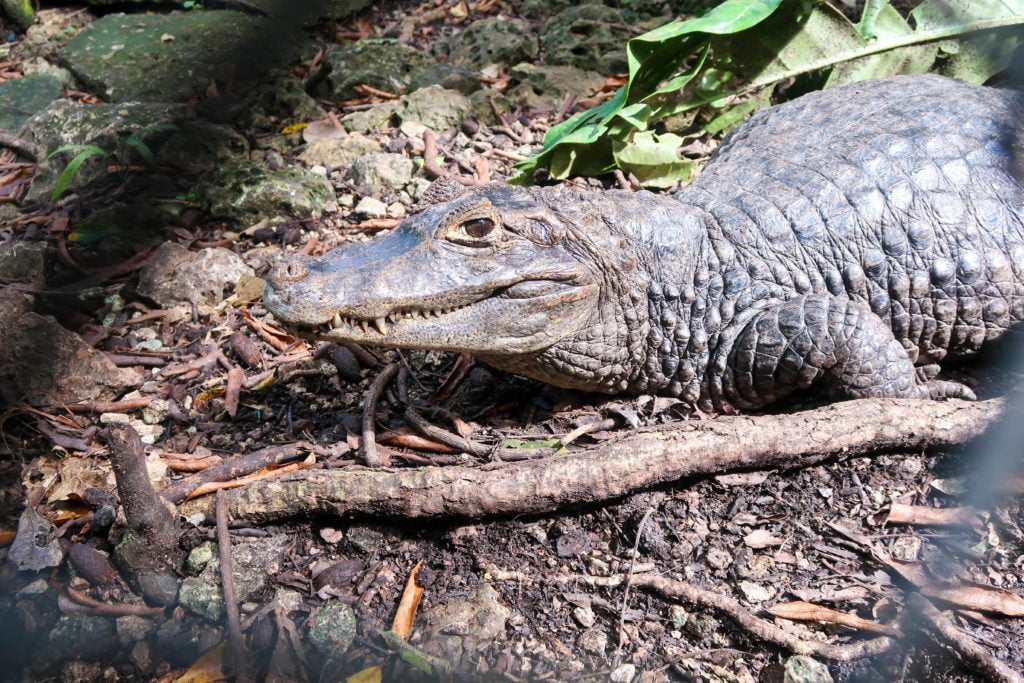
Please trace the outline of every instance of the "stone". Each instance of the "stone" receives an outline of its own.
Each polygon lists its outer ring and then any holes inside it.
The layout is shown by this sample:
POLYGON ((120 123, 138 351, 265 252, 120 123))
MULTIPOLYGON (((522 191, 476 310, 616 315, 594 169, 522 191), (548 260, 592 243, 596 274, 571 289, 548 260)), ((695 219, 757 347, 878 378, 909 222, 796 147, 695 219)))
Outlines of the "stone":
POLYGON ((247 130, 270 130, 279 131, 290 124, 311 122, 323 119, 327 114, 316 100, 307 93, 302 82, 289 72, 275 71, 266 80, 249 93, 239 108, 239 116, 235 122, 237 126, 247 130))
POLYGON ((356 159, 367 154, 381 151, 381 146, 375 141, 360 133, 353 133, 343 138, 330 138, 320 139, 308 144, 305 149, 298 157, 306 166, 321 165, 332 170, 350 163, 356 159))
POLYGON ((625 663, 612 670, 609 676, 610 683, 631 683, 636 676, 636 666, 631 663, 625 663))
POLYGON ((139 293, 152 299, 162 306, 172 306, 179 303, 192 303, 198 305, 215 305, 224 300, 226 290, 233 286, 243 275, 254 275, 252 268, 245 264, 237 254, 223 247, 208 248, 192 251, 176 243, 164 242, 140 272, 138 288, 139 293))
POLYGON ((455 670, 461 670, 464 664, 475 664, 479 653, 504 634, 507 621, 512 614, 511 610, 502 603, 496 590, 488 583, 480 583, 474 594, 462 599, 452 600, 445 604, 432 606, 422 612, 423 622, 430 625, 428 638, 421 646, 424 651, 452 664, 455 670))
POLYGON ((312 44, 305 40, 296 22, 228 10, 204 10, 161 13, 109 14, 88 25, 64 47, 60 54, 60 63, 93 92, 112 102, 175 102, 205 91, 214 81, 231 79, 236 88, 262 77, 273 67, 288 64, 302 56, 302 49, 311 50, 312 44))
POLYGON ((27 506, 20 516, 16 535, 11 545, 6 559, 18 571, 37 571, 61 565, 65 554, 53 524, 34 510, 34 506, 27 506))
POLYGON ((34 289, 42 289, 45 284, 45 258, 48 250, 47 243, 40 241, 14 241, 0 244, 0 283, 24 282, 28 284, 34 289))
POLYGON ((559 108, 571 93, 583 98, 590 97, 597 93, 605 84, 606 78, 597 72, 570 66, 537 66, 524 62, 509 69, 509 75, 521 82, 505 93, 511 102, 526 109, 539 110, 547 110, 559 108))
POLYGON ((603 657, 606 652, 609 638, 607 633, 599 628, 594 627, 583 631, 580 635, 577 642, 581 650, 595 657, 603 657))
POLYGON ((833 679, 827 666, 808 656, 798 655, 787 659, 784 664, 783 683, 832 683, 833 679))
POLYGON ((43 109, 52 102, 62 96, 65 83, 60 78, 50 75, 37 75, 11 79, 0 82, 0 129, 12 134, 17 134, 30 117, 43 109))
MULTIPOLYGON (((162 142, 186 115, 186 109, 180 105, 135 103, 86 105, 68 100, 59 99, 31 118, 26 125, 26 133, 39 147, 38 164, 26 202, 49 201, 58 178, 78 152, 68 151, 53 155, 58 148, 68 145, 93 145, 103 150, 116 161, 127 163, 139 163, 138 151, 127 146, 125 141, 132 135, 152 151, 159 149, 162 142)), ((68 191, 82 191, 98 180, 106 179, 111 158, 96 154, 86 160, 77 170, 68 186, 68 191)))
POLYGON ((400 190, 411 179, 414 167, 413 162, 403 155, 380 152, 375 152, 362 156, 354 161, 345 177, 358 187, 370 190, 375 193, 400 190))
POLYGON ((117 642, 112 621, 107 618, 72 614, 61 616, 50 632, 47 657, 53 661, 61 661, 73 659, 88 660, 100 659, 108 655, 116 648, 117 642))
POLYGON ((440 63, 435 66, 429 68, 414 75, 408 87, 408 91, 412 92, 433 85, 438 85, 446 89, 457 91, 467 96, 483 87, 477 75, 473 70, 461 64, 445 63, 440 63))
POLYGON ((490 17, 474 21, 463 31, 452 36, 447 42, 448 54, 454 64, 463 64, 476 69, 482 69, 494 64, 511 65, 536 58, 538 50, 537 42, 526 23, 520 20, 497 17, 490 17))
POLYGON ((382 218, 388 215, 388 206, 383 202, 373 197, 363 197, 354 208, 354 212, 367 218, 382 218))
MULTIPOLYGON (((235 585, 236 599, 240 602, 250 599, 265 590, 270 584, 271 578, 281 571, 281 563, 288 540, 285 535, 272 537, 240 540, 232 545, 232 574, 235 585)), ((214 554, 206 563, 198 577, 188 577, 182 581, 178 599, 183 607, 211 622, 217 622, 224 617, 224 603, 221 589, 219 560, 214 554)))
POLYGON ((325 97, 335 101, 349 100, 361 95, 355 86, 365 85, 397 95, 405 93, 413 77, 418 73, 436 65, 436 61, 428 54, 405 45, 368 43, 335 47, 325 54, 322 67, 326 85, 325 97))
POLYGON ((205 170, 245 159, 251 150, 248 140, 233 127, 223 124, 212 123, 201 119, 181 124, 169 133, 156 154, 157 164, 175 167, 189 173, 198 174, 205 170))
POLYGON ((583 4, 570 7, 555 15, 545 22, 541 30, 541 38, 547 65, 570 65, 586 69, 592 69, 606 76, 627 71, 625 45, 632 36, 631 26, 624 18, 621 10, 597 4, 583 4))
POLYGON ((300 168, 293 167, 273 170, 252 162, 239 162, 214 169, 203 175, 195 188, 212 215, 229 219, 246 226, 265 220, 272 222, 285 222, 318 214, 324 206, 335 199, 334 188, 325 178, 300 168))
POLYGON ((339 601, 331 601, 318 611, 310 620, 308 635, 309 641, 322 655, 330 659, 340 659, 353 643, 356 633, 356 618, 351 606, 339 601))
POLYGON ((86 401, 108 401, 116 399, 128 389, 140 383, 142 378, 132 370, 115 366, 103 353, 86 344, 80 337, 61 326, 54 318, 25 311, 24 296, 8 287, 0 292, 0 359, 0 398, 12 405, 23 402, 33 405, 56 405, 86 401))
POLYGON ((400 99, 395 111, 395 115, 400 123, 411 121, 419 123, 438 132, 446 130, 451 127, 458 127, 472 108, 470 101, 461 93, 434 85, 416 91, 400 99))

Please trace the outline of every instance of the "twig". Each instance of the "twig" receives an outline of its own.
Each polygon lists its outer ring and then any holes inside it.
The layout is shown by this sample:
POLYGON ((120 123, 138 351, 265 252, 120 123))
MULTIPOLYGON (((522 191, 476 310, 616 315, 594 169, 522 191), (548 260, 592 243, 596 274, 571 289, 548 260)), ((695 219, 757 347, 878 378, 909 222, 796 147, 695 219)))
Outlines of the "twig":
POLYGON ((1008 683, 1022 683, 1024 677, 993 656, 992 652, 983 647, 959 629, 928 600, 918 593, 909 593, 906 597, 907 605, 924 620, 926 628, 937 636, 942 643, 948 646, 961 656, 967 664, 990 680, 1008 683))
POLYGON ((34 160, 38 159, 39 147, 33 142, 5 132, 0 131, 0 145, 4 146, 17 152, 27 158, 34 160))
POLYGON ((362 418, 362 443, 364 459, 368 467, 377 468, 384 466, 383 460, 378 452, 376 445, 374 426, 378 401, 384 388, 397 374, 401 366, 397 363, 391 363, 384 368, 373 381, 367 393, 362 418))
POLYGON ((270 465, 277 465, 300 457, 304 451, 314 450, 313 445, 303 441, 271 447, 226 459, 209 467, 198 474, 178 480, 161 490, 160 496, 173 503, 181 503, 196 488, 210 482, 228 481, 254 472, 270 465))
POLYGON ((234 585, 230 535, 228 530, 227 509, 223 490, 218 490, 216 496, 216 526, 222 590, 227 618, 227 626, 234 662, 235 680, 239 683, 248 683, 249 679, 245 646, 242 636, 240 624, 240 617, 234 585))
POLYGON ((655 508, 649 507, 638 525, 635 538, 625 583, 619 617, 619 631, 617 647, 613 657, 613 668, 618 667, 624 643, 625 619, 629 595, 634 579, 634 571, 640 542, 646 526, 655 508))
POLYGON ((459 451, 471 454, 480 458, 487 458, 491 456, 492 448, 464 438, 433 425, 424 418, 412 406, 406 406, 403 416, 407 423, 423 435, 459 451))
POLYGON ((723 612, 756 638, 770 642, 785 648, 796 654, 825 658, 838 661, 848 661, 881 654, 891 649, 897 641, 887 636, 840 645, 802 639, 755 615, 741 605, 736 599, 680 581, 672 580, 664 577, 644 575, 636 578, 636 585, 653 590, 668 598, 681 600, 704 607, 709 607, 723 612))

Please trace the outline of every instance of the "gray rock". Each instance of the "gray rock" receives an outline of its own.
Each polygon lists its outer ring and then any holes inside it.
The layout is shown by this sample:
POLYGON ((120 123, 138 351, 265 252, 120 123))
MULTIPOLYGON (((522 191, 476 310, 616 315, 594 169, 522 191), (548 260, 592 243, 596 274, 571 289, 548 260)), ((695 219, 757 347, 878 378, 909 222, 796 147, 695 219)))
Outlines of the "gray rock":
POLYGON ((463 663, 475 662, 479 653, 497 638, 504 634, 506 623, 513 612, 502 603, 496 590, 488 584, 481 583, 474 594, 462 600, 455 600, 425 610, 423 623, 431 624, 429 639, 420 646, 424 651, 452 664, 454 670, 459 670, 463 663))
POLYGON ((599 628, 595 627, 586 630, 581 633, 578 639, 578 644, 581 650, 595 657, 603 657, 606 652, 609 638, 607 633, 599 628))
POLYGON ((133 615, 118 617, 115 622, 115 626, 118 640, 121 646, 126 647, 146 638, 157 630, 157 625, 153 620, 141 616, 133 615))
POLYGON ((467 97, 456 91, 448 90, 436 85, 418 90, 400 99, 394 115, 402 122, 413 121, 438 131, 443 131, 451 127, 458 127, 473 107, 467 97))
POLYGON ((382 218, 386 216, 388 208, 385 203, 372 197, 363 197, 356 205, 353 210, 357 214, 370 218, 382 218))
POLYGON ((50 75, 34 75, 0 82, 0 129, 16 135, 32 115, 40 111, 63 94, 64 83, 60 78, 50 75))
POLYGON ((536 58, 538 50, 537 43, 525 22, 520 20, 491 17, 474 21, 463 31, 451 37, 446 44, 452 62, 467 65, 478 70, 493 64, 511 65, 536 58))
POLYGON ((376 152, 362 156, 354 161, 346 177, 358 187, 371 190, 375 193, 391 190, 400 190, 411 179, 414 166, 411 160, 400 154, 376 152))
POLYGON ((201 177, 195 188, 212 215, 229 219, 247 226, 264 219, 271 221, 286 221, 318 213, 324 205, 335 200, 334 188, 324 177, 299 168, 288 168, 273 170, 252 162, 239 162, 214 169, 201 177))
POLYGON ((290 124, 320 120, 325 117, 326 113, 316 100, 307 93, 302 82, 289 72, 275 71, 268 79, 255 88, 238 108, 239 114, 236 124, 246 130, 280 130, 290 124))
POLYGON ((349 648, 354 640, 356 633, 356 618, 352 608, 348 605, 339 601, 332 601, 326 605, 311 618, 308 634, 310 643, 323 655, 331 659, 339 659, 349 648))
POLYGON ((469 95, 474 92, 481 89, 482 85, 477 74, 466 66, 446 62, 440 63, 413 76, 408 88, 409 93, 433 85, 438 85, 443 88, 460 92, 465 95, 469 95))
MULTIPOLYGON (((236 592, 236 599, 241 602, 249 599, 267 588, 271 578, 281 570, 281 562, 288 539, 284 535, 239 541, 232 545, 232 574, 236 592)), ((178 599, 180 604, 190 611, 212 622, 216 622, 224 617, 224 603, 220 585, 220 562, 215 556, 206 565, 198 577, 188 577, 182 581, 178 599)))
POLYGON ((186 122, 168 135, 155 156, 159 164, 176 167, 190 173, 198 173, 204 170, 245 159, 250 151, 248 140, 233 127, 201 120, 186 122))
POLYGON ((544 47, 546 62, 551 65, 570 65, 586 69, 592 69, 606 75, 627 71, 625 44, 634 35, 620 10, 596 4, 584 4, 569 8, 552 17, 543 26, 541 32, 541 42, 544 47))
POLYGON ((509 74, 521 83, 505 93, 511 102, 526 109, 539 110, 557 109, 571 93, 583 98, 592 96, 604 85, 606 78, 599 73, 571 66, 547 66, 541 67, 526 63, 522 63, 509 69, 509 74))
POLYGON ((15 241, 0 244, 0 283, 24 282, 36 289, 42 288, 45 283, 45 259, 48 249, 46 242, 15 241))
POLYGON ((784 664, 784 683, 832 683, 833 679, 826 665, 808 656, 797 655, 787 659, 784 664))
MULTIPOLYGON (((179 105, 142 103, 86 105, 65 100, 58 100, 28 120, 26 131, 39 147, 38 167, 27 197, 28 202, 48 201, 60 174, 66 169, 76 152, 70 151, 51 156, 58 148, 67 145, 93 145, 107 152, 116 161, 124 163, 139 163, 139 152, 126 143, 130 135, 134 135, 152 151, 156 150, 185 116, 185 108, 179 105)), ((84 162, 78 169, 68 187, 72 191, 80 191, 99 179, 107 177, 110 158, 95 155, 84 162)))
POLYGON ((69 42, 60 53, 60 62, 92 91, 113 102, 142 101, 147 102, 178 101, 205 90, 211 82, 230 78, 237 88, 264 75, 273 67, 290 63, 301 56, 300 47, 311 50, 312 44, 305 41, 299 23, 227 10, 205 10, 157 14, 107 15, 90 24, 69 42))
POLYGON ((613 670, 609 675, 609 679, 610 683, 631 683, 636 676, 636 666, 631 663, 624 663, 613 670))
POLYGON ((164 242, 140 273, 138 289, 139 293, 152 299, 162 306, 170 306, 180 303, 193 303, 197 305, 215 305, 224 300, 226 292, 244 275, 254 275, 252 268, 247 265, 234 252, 222 247, 208 248, 192 251, 176 243, 164 242))
POLYGON ((334 48, 325 54, 323 66, 327 89, 325 96, 336 101, 346 100, 359 96, 356 86, 363 84, 398 95, 404 94, 412 78, 419 72, 436 65, 436 61, 428 54, 404 45, 392 44, 356 44, 334 48))
POLYGON ((117 367, 102 353, 89 346, 77 335, 67 330, 51 317, 28 312, 24 295, 7 287, 0 291, 0 359, 0 398, 10 403, 26 402, 31 405, 56 405, 81 401, 114 400, 126 390, 141 383, 141 377, 129 369, 117 367))
POLYGON ((56 527, 44 517, 37 513, 31 504, 21 514, 16 535, 10 547, 7 559, 18 571, 38 571, 60 565, 64 557, 64 552, 56 533, 56 527))
POLYGON ((359 133, 353 133, 343 138, 329 138, 317 140, 307 145, 306 149, 299 155, 299 159, 308 166, 322 166, 328 169, 334 169, 352 162, 359 157, 372 153, 381 151, 380 145, 375 141, 359 133))
POLYGON ((98 659, 107 656, 116 648, 117 643, 112 622, 108 618, 80 615, 63 615, 59 619, 49 634, 47 658, 53 661, 62 661, 71 659, 84 660, 98 659))

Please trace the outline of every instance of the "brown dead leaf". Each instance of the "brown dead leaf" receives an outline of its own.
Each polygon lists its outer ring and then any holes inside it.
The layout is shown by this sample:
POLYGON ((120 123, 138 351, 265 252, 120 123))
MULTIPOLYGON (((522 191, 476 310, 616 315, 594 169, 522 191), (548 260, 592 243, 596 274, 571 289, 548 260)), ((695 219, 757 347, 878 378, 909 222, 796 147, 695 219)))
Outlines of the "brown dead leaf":
POLYGON ((973 508, 967 507, 934 508, 926 506, 909 505, 895 502, 890 505, 885 521, 890 523, 932 526, 952 526, 965 527, 980 532, 984 527, 985 520, 982 514, 973 508))
POLYGON ((327 118, 309 123, 302 131, 303 140, 307 143, 312 143, 320 140, 333 139, 341 139, 346 137, 347 133, 344 128, 339 126, 331 118, 327 118))
POLYGON ((312 467, 316 464, 316 455, 310 454, 303 462, 292 462, 281 465, 272 465, 246 476, 229 481, 215 482, 208 482, 199 486, 185 497, 185 501, 191 500, 200 496, 215 492, 221 489, 228 489, 244 486, 254 481, 282 476, 284 474, 312 467))
POLYGON ((749 547, 755 549, 762 549, 768 547, 783 545, 784 540, 766 529, 756 529, 744 537, 744 543, 749 547))
POLYGON ((233 367, 227 372, 227 377, 225 395, 225 411, 232 417, 236 416, 239 404, 241 388, 245 380, 245 375, 244 371, 237 367, 233 367))
POLYGON ((837 624, 858 630, 898 637, 902 635, 898 629, 847 613, 802 601, 776 604, 766 610, 774 616, 795 621, 812 621, 837 624))
POLYGON ((715 481, 724 486, 754 486, 762 484, 770 476, 771 472, 767 471, 757 471, 753 472, 742 472, 731 474, 725 474, 716 476, 715 481))
POLYGON ((994 587, 970 583, 957 584, 932 577, 921 563, 902 562, 880 554, 879 558, 903 578, 917 587, 920 593, 926 596, 939 599, 964 608, 1011 617, 1024 617, 1024 598, 1007 590, 994 587))
POLYGON ((231 651, 225 640, 200 656, 187 671, 173 681, 173 683, 209 683, 229 678, 233 669, 231 658, 231 651))
POLYGON ((415 579, 424 561, 420 560, 410 572, 405 588, 392 625, 392 630, 400 636, 402 640, 407 641, 412 632, 412 627, 416 612, 422 596, 424 589, 416 584, 415 579))
POLYGON ((356 673, 346 678, 346 683, 381 683, 382 679, 382 670, 380 666, 371 666, 356 673))

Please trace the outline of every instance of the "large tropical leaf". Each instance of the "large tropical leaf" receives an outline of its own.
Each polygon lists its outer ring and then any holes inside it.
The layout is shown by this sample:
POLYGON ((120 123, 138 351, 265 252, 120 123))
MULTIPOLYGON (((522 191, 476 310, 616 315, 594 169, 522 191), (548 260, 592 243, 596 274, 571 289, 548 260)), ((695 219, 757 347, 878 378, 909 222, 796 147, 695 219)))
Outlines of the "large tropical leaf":
POLYGON ((925 0, 905 19, 886 1, 868 0, 860 21, 855 25, 828 3, 805 0, 727 0, 702 17, 667 24, 628 42, 629 76, 627 84, 606 102, 549 129, 542 151, 518 165, 521 181, 529 182, 537 169, 546 165, 553 179, 597 174, 632 165, 640 180, 658 186, 687 177, 691 170, 686 163, 667 164, 666 149, 654 149, 652 145, 669 145, 674 139, 635 135, 668 116, 708 106, 716 113, 703 127, 712 133, 731 128, 753 111, 770 103, 770 85, 813 72, 829 74, 825 86, 901 73, 936 71, 979 83, 1001 70, 1020 41, 1024 19, 1024 0, 925 0), (656 162, 635 167, 638 155, 656 162), (645 165, 653 171, 649 178, 642 175, 645 165))

